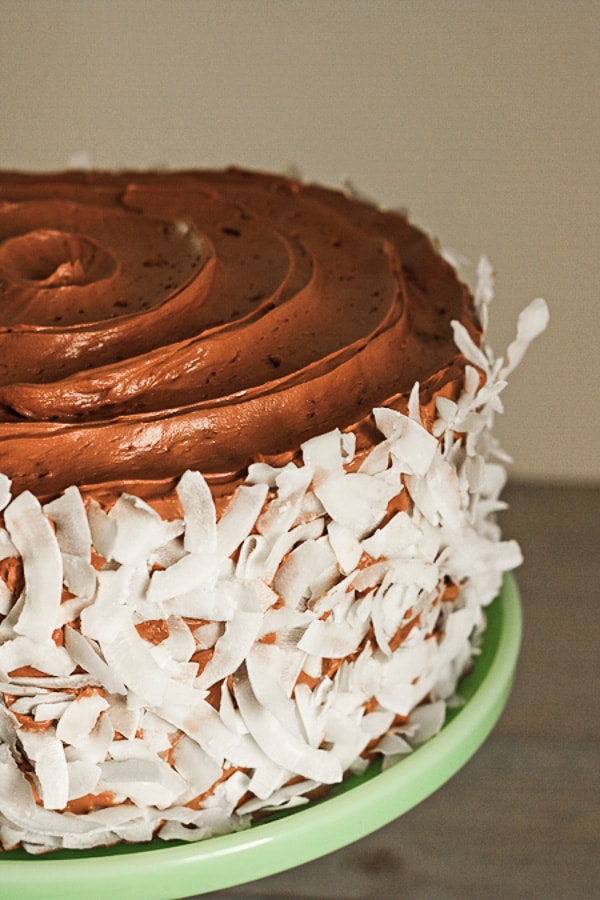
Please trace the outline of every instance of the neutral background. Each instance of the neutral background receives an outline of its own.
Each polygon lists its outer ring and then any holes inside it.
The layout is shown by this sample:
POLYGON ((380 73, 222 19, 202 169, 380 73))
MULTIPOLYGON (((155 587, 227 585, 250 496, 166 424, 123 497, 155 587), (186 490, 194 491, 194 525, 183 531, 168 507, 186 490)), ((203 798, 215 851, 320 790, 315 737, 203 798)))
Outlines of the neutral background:
POLYGON ((415 221, 471 261, 468 281, 480 254, 489 255, 499 275, 490 333, 492 347, 501 354, 512 337, 518 312, 531 299, 542 294, 550 303, 552 318, 548 332, 535 344, 504 395, 508 410, 498 424, 498 434, 515 460, 513 476, 591 482, 600 480, 598 405, 598 268, 600 189, 598 90, 600 86, 600 4, 591 0, 391 2, 384 0, 170 0, 19 0, 0 0, 0 167, 50 170, 83 161, 102 167, 220 166, 232 163, 281 171, 294 163, 306 178, 338 186, 345 177, 384 206, 405 206, 415 221))

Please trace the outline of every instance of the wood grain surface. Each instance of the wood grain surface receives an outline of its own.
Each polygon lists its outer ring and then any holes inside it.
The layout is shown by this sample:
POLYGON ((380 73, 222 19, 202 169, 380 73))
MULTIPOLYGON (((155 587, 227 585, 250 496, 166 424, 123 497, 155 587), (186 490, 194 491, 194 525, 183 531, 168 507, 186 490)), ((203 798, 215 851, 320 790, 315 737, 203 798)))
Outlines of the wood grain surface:
POLYGON ((526 561, 516 573, 524 608, 524 639, 515 686, 505 713, 485 745, 449 783, 415 809, 379 831, 346 848, 307 865, 239 887, 202 895, 207 900, 377 900, 468 900, 472 898, 542 898, 548 900, 593 900, 600 897, 600 664, 600 552, 600 488, 514 483, 504 493, 511 508, 501 515, 505 535, 520 541, 526 561))

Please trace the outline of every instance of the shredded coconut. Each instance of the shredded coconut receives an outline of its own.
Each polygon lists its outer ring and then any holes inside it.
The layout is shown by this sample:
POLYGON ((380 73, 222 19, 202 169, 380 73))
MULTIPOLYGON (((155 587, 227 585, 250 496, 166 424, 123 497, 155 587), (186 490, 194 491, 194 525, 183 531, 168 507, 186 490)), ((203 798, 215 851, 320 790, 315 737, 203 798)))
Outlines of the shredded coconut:
MULTIPOLYGON (((387 407, 372 411, 381 439, 358 461, 354 436, 336 430, 305 442, 301 461, 279 467, 256 463, 219 517, 207 482, 199 472, 186 471, 176 487, 184 519, 165 520, 140 499, 124 493, 108 513, 73 487, 44 507, 27 491, 11 500, 9 480, 0 475, 0 500, 6 528, 0 530, 0 559, 14 559, 23 569, 23 591, 0 583, 0 844, 37 853, 62 847, 85 848, 122 840, 195 840, 247 826, 256 812, 303 805, 315 789, 341 781, 347 771, 362 772, 376 753, 390 765, 439 732, 458 681, 470 663, 485 623, 485 608, 498 593, 503 573, 520 564, 521 553, 514 541, 502 541, 494 518, 504 482, 506 457, 489 432, 508 376, 547 321, 546 304, 537 299, 522 313, 505 361, 476 346, 464 327, 454 323, 456 344, 467 360, 463 390, 456 400, 439 397, 431 432, 421 423, 418 384, 411 390, 407 416, 387 407)), ((483 260, 475 300, 484 325, 493 291, 492 267, 483 260)))

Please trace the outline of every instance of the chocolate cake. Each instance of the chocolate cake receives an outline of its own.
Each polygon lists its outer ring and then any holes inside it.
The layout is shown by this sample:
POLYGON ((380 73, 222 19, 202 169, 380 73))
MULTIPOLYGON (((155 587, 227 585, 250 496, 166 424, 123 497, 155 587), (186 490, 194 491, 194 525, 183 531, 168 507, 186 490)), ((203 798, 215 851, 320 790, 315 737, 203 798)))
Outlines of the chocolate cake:
POLYGON ((38 852, 156 838, 193 840, 247 826, 259 814, 300 804, 381 756, 388 766, 438 732, 485 627, 485 608, 499 592, 503 574, 522 560, 516 542, 502 540, 496 520, 507 460, 490 431, 507 377, 546 322, 546 305, 537 299, 520 316, 516 340, 497 361, 483 338, 494 277, 484 259, 474 297, 430 238, 399 213, 384 211, 351 195, 268 173, 229 171, 0 173, 0 827, 0 845, 38 852))

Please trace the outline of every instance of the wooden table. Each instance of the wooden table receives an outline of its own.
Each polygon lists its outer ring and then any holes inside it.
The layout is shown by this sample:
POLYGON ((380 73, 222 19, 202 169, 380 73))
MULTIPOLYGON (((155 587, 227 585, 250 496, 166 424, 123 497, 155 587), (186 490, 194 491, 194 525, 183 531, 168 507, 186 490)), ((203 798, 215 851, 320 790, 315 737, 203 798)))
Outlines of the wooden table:
POLYGON ((600 488, 537 484, 511 484, 504 494, 511 508, 501 516, 505 535, 520 541, 526 561, 516 574, 524 606, 524 640, 515 687, 505 713, 489 739, 470 762, 436 794, 393 823, 353 845, 307 865, 244 886, 204 895, 207 900, 265 900, 301 898, 315 900, 387 900, 446 900, 536 898, 547 900, 589 900, 600 897, 600 666, 600 488))

